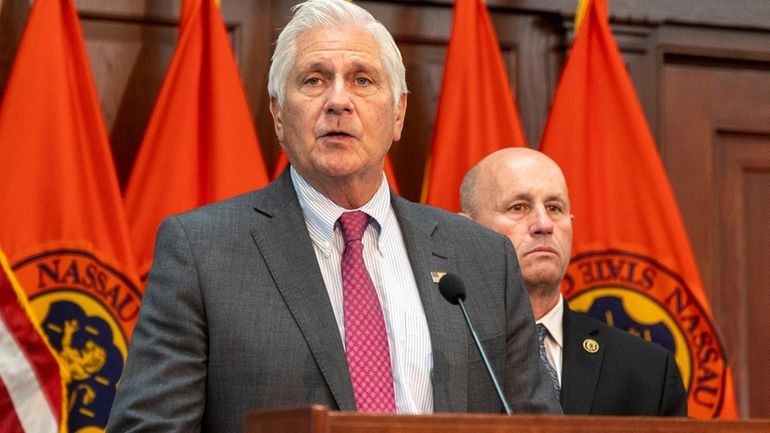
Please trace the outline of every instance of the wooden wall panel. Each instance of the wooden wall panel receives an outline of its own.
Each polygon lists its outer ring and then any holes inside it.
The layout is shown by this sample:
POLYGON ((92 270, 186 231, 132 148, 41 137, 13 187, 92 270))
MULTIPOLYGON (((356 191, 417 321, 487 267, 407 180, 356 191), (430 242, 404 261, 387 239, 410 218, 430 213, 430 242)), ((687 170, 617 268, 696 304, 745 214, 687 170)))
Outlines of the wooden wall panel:
POLYGON ((755 343, 770 336, 770 322, 763 320, 757 321, 751 320, 765 316, 767 311, 761 308, 769 302, 758 299, 766 296, 770 285, 766 280, 768 272, 748 265, 754 256, 767 257, 770 252, 770 243, 763 244, 757 241, 770 230, 767 215, 760 215, 757 211, 770 209, 765 199, 769 190, 762 193, 756 186, 762 183, 762 171, 766 182, 770 173, 770 130, 766 136, 736 131, 718 131, 715 140, 717 148, 716 183, 718 202, 718 227, 717 246, 720 257, 715 288, 723 302, 719 305, 724 322, 724 339, 731 345, 729 353, 731 361, 735 367, 738 396, 744 416, 769 416, 761 410, 767 407, 767 398, 757 399, 751 396, 770 397, 770 382, 764 366, 757 364, 757 355, 769 352, 755 343), (749 188, 746 182, 751 179, 755 181, 749 188))
POLYGON ((663 120, 662 139, 665 150, 663 157, 684 218, 723 342, 734 370, 737 394, 742 415, 756 417, 770 417, 765 404, 755 400, 754 396, 770 397, 770 385, 766 370, 769 358, 765 349, 755 346, 760 339, 770 337, 770 321, 751 319, 766 316, 765 302, 756 299, 770 293, 769 269, 748 265, 752 261, 760 265, 770 254, 770 242, 761 242, 768 230, 768 189, 762 190, 770 170, 770 71, 710 66, 704 59, 699 59, 700 64, 666 64, 663 70, 663 120))
POLYGON ((770 285, 767 280, 770 261, 770 203, 767 199, 770 192, 770 126, 765 134, 747 133, 743 131, 718 131, 716 141, 718 149, 717 187, 720 206, 719 211, 718 247, 721 255, 717 290, 722 291, 720 297, 725 300, 728 339, 735 340, 731 356, 736 369, 740 401, 744 414, 751 417, 768 417, 770 406, 770 377, 766 372, 770 351, 766 344, 756 344, 770 338, 770 321, 766 320, 770 299, 770 285))
POLYGON ((27 17, 29 9, 29 4, 28 0, 0 0, 0 101, 7 78, 27 17))
POLYGON ((753 330, 748 333, 750 340, 748 346, 748 369, 751 373, 747 397, 748 417, 770 417, 770 376, 767 372, 770 358, 770 344, 763 343, 770 340, 770 326, 768 326, 768 311, 770 311, 770 293, 768 293, 768 273, 770 269, 770 256, 767 251, 770 240, 770 199, 770 164, 767 160, 769 143, 765 142, 759 149, 759 158, 764 158, 764 163, 762 167, 751 163, 743 174, 744 225, 742 234, 745 240, 744 249, 740 252, 745 258, 745 290, 747 294, 746 302, 749 307, 747 326, 753 330))
POLYGON ((158 93, 176 44, 177 33, 175 21, 131 19, 127 16, 113 16, 85 13, 81 20, 91 63, 96 86, 109 135, 118 174, 121 185, 125 185, 153 108, 154 100, 158 93))

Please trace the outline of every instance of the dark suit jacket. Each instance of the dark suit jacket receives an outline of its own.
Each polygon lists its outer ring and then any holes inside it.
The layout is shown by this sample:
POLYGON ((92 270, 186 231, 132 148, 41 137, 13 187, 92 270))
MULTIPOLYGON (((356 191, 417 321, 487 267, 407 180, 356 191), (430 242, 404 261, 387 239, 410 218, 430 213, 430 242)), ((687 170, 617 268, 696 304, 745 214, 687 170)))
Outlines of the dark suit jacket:
POLYGON ((607 325, 584 314, 572 311, 565 302, 563 321, 564 341, 562 368, 561 404, 565 414, 624 415, 647 416, 687 416, 687 397, 679 370, 671 352, 656 344, 648 342, 627 332, 607 325), (599 343, 599 351, 591 354, 583 348, 583 342, 588 337, 599 343))
MULTIPOLYGON (((107 431, 218 432, 240 432, 245 410, 323 404, 333 409, 352 410, 356 407, 342 342, 299 203, 287 170, 281 177, 266 188, 165 220, 159 229, 153 266, 107 431)), ((412 203, 394 195, 392 203, 401 228, 428 324, 432 344, 434 408, 436 412, 501 412, 501 406, 458 308, 443 299, 431 278, 430 271, 454 272, 464 279, 467 291, 467 307, 515 412, 561 412, 538 356, 536 332, 528 298, 523 287, 514 250, 507 239, 457 215, 412 203)))

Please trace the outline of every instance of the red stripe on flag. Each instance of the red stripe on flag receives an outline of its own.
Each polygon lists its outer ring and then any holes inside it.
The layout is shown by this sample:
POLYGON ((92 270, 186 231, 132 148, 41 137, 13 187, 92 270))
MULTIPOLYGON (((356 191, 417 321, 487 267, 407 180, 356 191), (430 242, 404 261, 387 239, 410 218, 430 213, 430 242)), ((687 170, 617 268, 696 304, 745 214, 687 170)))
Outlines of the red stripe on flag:
MULTIPOLYGON (((35 323, 27 304, 26 298, 21 288, 14 285, 7 260, 0 250, 0 319, 8 335, 4 336, 3 352, 0 353, 1 360, 0 365, 4 379, 14 383, 14 398, 18 407, 14 406, 10 393, 5 382, 1 379, 2 391, 0 406, 0 430, 4 432, 18 424, 18 428, 22 429, 21 419, 30 420, 30 416, 40 416, 39 420, 52 419, 58 423, 61 419, 63 406, 62 399, 63 384, 58 361, 35 323), (32 402, 37 402, 41 393, 48 407, 30 407, 32 402), (19 417, 17 410, 27 411, 19 417), (34 380, 28 375, 34 374, 34 380), (26 398, 33 399, 19 401, 26 398), (33 410, 34 415, 28 411, 33 410)), ((42 421, 40 426, 45 425, 42 421)))
POLYGON ((0 431, 6 433, 25 433, 15 411, 12 401, 3 381, 0 378, 0 431))
POLYGON ((17 296, 8 277, 3 270, 0 274, 0 295, 4 301, 0 303, 0 314, 6 325, 27 359, 34 372, 47 400, 49 407, 57 419, 61 417, 62 386, 59 366, 43 337, 34 326, 30 318, 18 302, 16 302, 17 296))

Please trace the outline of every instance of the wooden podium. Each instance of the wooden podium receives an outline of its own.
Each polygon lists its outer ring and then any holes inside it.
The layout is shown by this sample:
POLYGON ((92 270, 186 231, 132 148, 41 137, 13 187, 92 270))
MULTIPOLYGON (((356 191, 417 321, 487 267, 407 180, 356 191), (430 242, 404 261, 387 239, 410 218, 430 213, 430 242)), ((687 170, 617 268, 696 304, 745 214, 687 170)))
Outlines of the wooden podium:
POLYGON ((270 411, 254 411, 246 415, 243 433, 661 433, 665 432, 680 433, 770 433, 770 420, 706 421, 677 418, 594 416, 493 415, 471 414, 397 415, 383 415, 330 411, 322 406, 270 411))

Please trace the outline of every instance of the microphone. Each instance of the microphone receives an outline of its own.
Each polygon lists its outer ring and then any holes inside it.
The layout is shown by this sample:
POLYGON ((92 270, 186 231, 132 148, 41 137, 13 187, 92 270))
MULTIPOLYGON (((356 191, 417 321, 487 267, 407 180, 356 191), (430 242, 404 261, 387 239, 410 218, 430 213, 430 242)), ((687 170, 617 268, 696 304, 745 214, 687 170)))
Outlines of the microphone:
POLYGON ((460 306, 468 327, 474 340, 475 344, 478 349, 487 371, 492 381, 499 399, 502 404, 506 414, 511 415, 512 412, 508 403, 504 396, 501 388, 483 347, 473 326, 463 302, 466 296, 465 286, 461 278, 455 274, 447 273, 440 280, 438 286, 440 292, 445 299, 452 304, 460 306))

